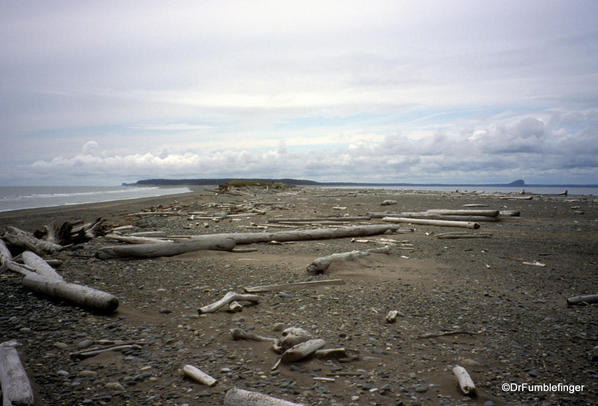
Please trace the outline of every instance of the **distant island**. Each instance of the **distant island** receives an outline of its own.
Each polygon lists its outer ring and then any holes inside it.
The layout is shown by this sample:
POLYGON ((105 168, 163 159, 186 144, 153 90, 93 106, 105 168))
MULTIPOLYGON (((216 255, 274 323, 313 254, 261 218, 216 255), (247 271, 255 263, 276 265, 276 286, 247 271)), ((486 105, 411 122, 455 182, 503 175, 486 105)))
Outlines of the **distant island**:
POLYGON ((411 186, 418 187, 480 187, 522 187, 526 186, 531 187, 598 187, 598 185, 582 185, 560 184, 526 184, 522 178, 509 183, 501 184, 497 183, 475 184, 431 183, 383 183, 361 182, 319 182, 311 180, 286 178, 279 179, 259 178, 199 178, 197 179, 149 179, 139 180, 134 183, 123 183, 122 186, 171 186, 194 185, 218 185, 241 180, 266 183, 276 183, 294 186, 356 186, 397 187, 395 186, 407 187, 411 186))

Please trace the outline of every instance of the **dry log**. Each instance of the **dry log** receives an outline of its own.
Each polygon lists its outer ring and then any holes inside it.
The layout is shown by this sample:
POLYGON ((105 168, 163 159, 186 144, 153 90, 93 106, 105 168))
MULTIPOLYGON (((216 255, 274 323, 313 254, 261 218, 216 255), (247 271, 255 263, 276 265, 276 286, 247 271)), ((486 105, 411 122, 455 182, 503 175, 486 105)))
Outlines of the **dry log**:
POLYGON ((297 345, 306 341, 310 340, 312 337, 311 333, 304 329, 299 327, 290 327, 282 330, 280 341, 279 339, 272 349, 277 352, 283 352, 297 345))
POLYGON ((281 242, 325 239, 329 239, 377 235, 398 230, 399 226, 395 225, 381 224, 376 224, 372 225, 351 226, 335 228, 326 228, 302 230, 295 230, 271 232, 245 233, 229 233, 202 235, 194 235, 192 239, 197 240, 206 239, 210 240, 219 237, 232 239, 238 244, 246 244, 275 241, 281 242))
POLYGON ((328 280, 318 280, 310 281, 279 284, 266 285, 250 287, 245 287, 244 290, 247 293, 259 293, 282 290, 293 288, 305 288, 314 286, 333 285, 341 285, 346 283, 343 279, 330 279, 328 280))
POLYGON ((459 209, 455 210, 451 209, 430 209, 425 212, 432 214, 443 215, 448 215, 471 216, 481 216, 496 217, 500 214, 498 210, 485 210, 479 209, 481 210, 469 209, 459 209))
POLYGON ((408 218, 396 217, 384 217, 383 220, 384 221, 395 223, 407 223, 425 225, 467 228, 476 229, 481 226, 477 223, 473 222, 459 221, 439 220, 423 219, 408 218))
POLYGON ((384 200, 381 204, 381 206, 394 205, 395 205, 399 202, 396 200, 388 199, 390 200, 384 200))
POLYGON ((42 255, 46 253, 52 253, 60 250, 63 248, 61 245, 37 238, 31 233, 12 226, 8 226, 7 231, 2 238, 11 245, 22 248, 22 249, 32 251, 39 255, 42 255))
POLYGON ((519 217, 520 215, 520 211, 516 210, 502 210, 499 212, 500 216, 511 217, 519 217))
POLYGON ((258 341, 272 342, 274 344, 279 342, 277 338, 261 336, 257 334, 238 328, 234 328, 230 330, 233 340, 242 340, 240 339, 258 341))
POLYGON ((63 299, 78 305, 98 311, 109 313, 115 311, 119 304, 118 298, 108 293, 82 285, 65 282, 61 280, 50 279, 36 274, 28 274, 23 280, 23 286, 31 290, 51 297, 63 299))
POLYGON ((128 236, 145 237, 166 237, 166 232, 162 231, 145 231, 141 232, 136 232, 128 234, 128 236))
POLYGON ((231 291, 226 294, 219 300, 211 304, 201 307, 198 311, 199 314, 210 313, 214 312, 227 305, 233 301, 245 301, 255 303, 259 303, 259 296, 250 294, 240 294, 231 291))
POLYGON ((312 354, 316 351, 322 348, 325 344, 325 340, 321 339, 309 339, 290 348, 283 353, 281 357, 281 363, 289 363, 306 358, 312 354))
POLYGON ((337 222, 360 221, 366 221, 372 219, 368 216, 355 216, 351 217, 347 216, 346 217, 336 216, 329 217, 318 217, 296 218, 279 218, 269 219, 267 223, 287 223, 300 222, 298 223, 307 222, 319 222, 324 221, 337 222))
POLYGON ((567 299, 567 303, 570 304, 584 304, 597 303, 598 301, 598 294, 592 294, 588 295, 585 295, 570 297, 567 299))
POLYGON ((393 217, 399 217, 421 219, 441 220, 460 221, 492 222, 500 221, 498 217, 484 216, 462 215, 451 215, 435 214, 427 212, 402 212, 393 217))
POLYGON ((534 197, 530 195, 528 196, 494 196, 500 199, 507 200, 532 200, 533 198, 534 197))
POLYGON ((262 393, 249 391, 241 389, 235 387, 228 390, 225 395, 223 402, 223 406, 306 406, 301 403, 296 403, 273 397, 262 393))
POLYGON ((140 244, 121 246, 114 246, 102 247, 95 255, 101 259, 133 257, 134 258, 149 258, 165 256, 172 256, 188 252, 203 250, 222 250, 229 251, 233 249, 235 245, 234 239, 223 237, 212 237, 214 238, 194 239, 185 241, 169 243, 171 242, 144 244, 140 244))
POLYGON ((105 238, 129 244, 153 244, 160 243, 173 242, 173 240, 169 240, 165 239, 150 237, 130 235, 125 236, 116 234, 106 234, 105 238))
POLYGON ((461 366, 456 365, 452 370, 458 381, 460 389, 463 394, 468 395, 475 393, 476 388, 474 383, 470 376, 466 370, 466 369, 461 366))
POLYGON ((216 384, 217 380, 209 375, 202 371, 198 368, 192 365, 186 365, 182 368, 185 375, 200 383, 208 386, 212 386, 216 384))
POLYGON ((436 238, 441 239, 450 239, 471 238, 488 238, 492 237, 492 234, 488 233, 479 233, 457 232, 451 232, 449 233, 444 233, 438 234, 437 233, 436 238))
POLYGON ((1 271, 7 268, 9 262, 12 261, 12 255, 10 251, 6 246, 3 240, 1 238, 0 241, 0 271, 1 271))
POLYGON ((63 277, 56 272, 46 261, 34 253, 30 251, 25 251, 22 255, 23 260, 26 266, 34 270, 38 274, 42 276, 52 280, 63 281, 63 277))
POLYGON ((349 252, 337 253, 315 259, 307 268, 307 272, 316 274, 325 272, 332 263, 336 261, 345 261, 354 260, 360 257, 366 256, 372 253, 387 253, 391 250, 388 246, 384 246, 386 247, 375 248, 363 251, 354 250, 349 252))
POLYGON ((243 305, 236 301, 233 301, 229 303, 228 308, 228 312, 232 313, 241 312, 243 308, 243 305))
POLYGON ((126 349, 142 349, 141 345, 137 344, 122 344, 118 345, 114 345, 110 347, 103 348, 89 349, 83 351, 71 353, 70 356, 73 358, 86 358, 94 356, 105 352, 114 351, 118 351, 126 349))
POLYGON ((17 343, 14 339, 0 344, 0 383, 2 390, 3 406, 25 406, 34 404, 34 397, 32 388, 28 377, 19 357, 16 347, 17 343))
POLYGON ((488 207, 488 205, 487 204, 477 203, 472 203, 470 204, 464 204, 463 207, 473 208, 480 207, 488 207))

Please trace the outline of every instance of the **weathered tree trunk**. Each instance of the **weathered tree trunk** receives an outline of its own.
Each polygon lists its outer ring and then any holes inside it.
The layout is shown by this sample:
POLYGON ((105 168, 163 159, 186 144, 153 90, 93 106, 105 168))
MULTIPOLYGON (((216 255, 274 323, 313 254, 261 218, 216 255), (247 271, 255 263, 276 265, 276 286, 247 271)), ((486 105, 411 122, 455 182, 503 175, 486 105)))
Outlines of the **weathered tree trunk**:
POLYGON ((33 234, 9 225, 7 231, 2 238, 11 245, 35 252, 36 254, 41 255, 48 253, 52 253, 63 248, 61 245, 40 239, 36 238, 33 234))
POLYGON ((462 393, 466 395, 472 394, 476 391, 475 385, 473 381, 468 373, 465 368, 457 365, 452 370, 458 381, 459 386, 462 393))
POLYGON ((115 311, 119 304, 118 298, 108 293, 85 286, 48 278, 35 274, 28 274, 23 280, 23 286, 35 292, 43 294, 52 297, 66 300, 72 303, 97 311, 109 313, 115 311))
POLYGON ((125 236, 116 234, 106 234, 105 238, 129 244, 149 244, 164 243, 173 242, 173 240, 170 240, 152 237, 141 236, 129 235, 125 236))
POLYGON ((0 382, 2 390, 3 406, 17 406, 33 405, 34 401, 33 393, 30 382, 15 347, 18 343, 14 340, 0 344, 0 382))
POLYGON ((218 237, 233 239, 237 244, 246 244, 275 241, 283 242, 290 241, 297 241, 340 238, 351 237, 358 237, 382 234, 398 230, 399 226, 395 225, 381 224, 373 224, 375 225, 352 226, 333 228, 326 228, 303 230, 295 230, 260 233, 230 233, 203 235, 194 235, 192 240, 211 239, 218 237))
POLYGON ((336 261, 344 261, 357 259, 357 258, 369 255, 371 253, 387 253, 391 250, 388 246, 384 246, 386 247, 377 248, 361 251, 356 250, 348 252, 340 253, 335 253, 327 256, 316 258, 307 268, 307 272, 315 274, 321 273, 325 272, 332 263, 336 261))
POLYGON ((30 251, 25 251, 22 255, 24 263, 28 267, 32 269, 38 274, 49 279, 54 280, 63 281, 63 277, 56 272, 46 261, 34 253, 30 251))
POLYGON ((249 391, 241 389, 235 387, 228 390, 225 395, 223 402, 223 406, 305 406, 304 404, 291 402, 270 396, 262 393, 249 391))
POLYGON ((467 228, 476 229, 481 226, 477 223, 473 222, 457 221, 439 220, 423 219, 408 218, 396 217, 384 217, 382 221, 386 221, 396 223, 407 223, 425 225, 467 228))
POLYGON ((0 271, 6 269, 9 262, 10 261, 12 261, 12 255, 10 251, 6 246, 3 240, 1 238, 0 241, 0 271))
POLYGON ((197 311, 201 314, 214 312, 223 307, 227 305, 233 301, 247 301, 255 303, 259 303, 259 296, 251 294, 239 294, 233 291, 229 292, 223 297, 217 301, 211 304, 202 307, 197 311))
POLYGON ((179 255, 183 253, 201 250, 220 250, 231 251, 235 246, 235 240, 218 235, 210 238, 194 239, 185 241, 170 243, 167 242, 163 243, 141 244, 118 246, 110 246, 101 248, 96 254, 99 259, 120 258, 130 257, 135 258, 148 258, 179 255))

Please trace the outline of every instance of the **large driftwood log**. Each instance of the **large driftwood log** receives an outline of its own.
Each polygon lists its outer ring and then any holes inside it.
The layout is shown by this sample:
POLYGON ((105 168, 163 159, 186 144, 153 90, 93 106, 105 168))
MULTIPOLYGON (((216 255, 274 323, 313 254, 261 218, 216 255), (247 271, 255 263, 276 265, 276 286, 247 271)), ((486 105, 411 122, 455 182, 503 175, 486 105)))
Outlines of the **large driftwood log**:
POLYGON ((31 268, 38 274, 49 279, 63 281, 63 277, 56 272, 46 261, 34 253, 30 251, 25 251, 22 255, 23 261, 27 267, 31 268))
POLYGON ((402 212, 395 216, 388 216, 391 217, 399 217, 421 219, 439 220, 462 221, 489 222, 495 222, 500 221, 498 217, 485 216, 461 215, 448 215, 436 214, 425 212, 402 212))
POLYGON ((259 303, 259 296, 250 294, 240 294, 231 291, 226 294, 222 298, 215 302, 211 304, 201 307, 197 312, 201 314, 214 312, 227 305, 233 301, 246 301, 254 303, 259 303))
POLYGON ((598 294, 592 294, 588 295, 584 295, 572 297, 567 298, 567 303, 570 304, 584 304, 597 303, 598 301, 598 294))
POLYGON ((6 246, 3 240, 1 238, 0 240, 0 271, 6 269, 9 262, 12 261, 12 255, 10 251, 6 246))
POLYGON ((361 251, 356 250, 348 252, 339 253, 335 253, 324 257, 316 258, 307 268, 307 272, 316 274, 325 272, 332 263, 336 261, 347 261, 354 260, 361 257, 369 255, 371 253, 387 253, 391 250, 388 246, 384 246, 386 247, 377 248, 361 251))
POLYGON ((51 297, 63 299, 75 304, 98 311, 107 313, 115 311, 119 304, 118 298, 108 293, 82 285, 65 282, 61 280, 50 279, 36 274, 28 274, 23 280, 23 286, 35 292, 43 294, 51 297))
POLYGON ((346 217, 336 216, 330 216, 326 217, 320 217, 292 218, 282 218, 282 217, 270 219, 269 218, 268 223, 278 223, 283 222, 290 223, 297 222, 301 223, 306 222, 318 222, 325 221, 336 222, 359 221, 366 221, 372 219, 368 216, 355 216, 351 217, 347 216, 346 217))
POLYGON ((62 245, 36 238, 33 234, 9 225, 7 231, 2 238, 11 245, 22 248, 23 249, 32 251, 39 255, 42 255, 46 253, 52 253, 62 249, 62 245))
POLYGON ((14 339, 0 344, 0 383, 2 390, 3 406, 20 406, 33 405, 34 401, 34 397, 30 382, 15 347, 17 343, 14 339))
POLYGON ((474 222, 458 221, 441 220, 421 219, 411 218, 395 217, 384 217, 383 220, 384 221, 395 223, 407 223, 425 225, 439 226, 452 227, 457 227, 475 229, 480 228, 480 224, 474 222))
POLYGON ((142 244, 103 247, 95 254, 98 258, 102 259, 131 257, 132 258, 149 258, 165 256, 172 256, 188 252, 203 250, 220 250, 231 251, 236 245, 234 239, 218 236, 217 237, 198 239, 194 239, 178 242, 171 243, 167 242, 162 243, 142 244))
POLYGON ((473 381, 468 373, 464 367, 456 365, 452 370, 458 381, 459 387, 463 394, 468 395, 472 394, 476 391, 475 385, 473 381))
POLYGON ((249 391, 241 389, 235 387, 228 390, 225 395, 223 402, 223 406, 306 406, 301 403, 296 403, 273 397, 262 393, 249 391))
POLYGON ((398 230, 400 226, 385 224, 375 224, 373 225, 351 226, 335 228, 325 228, 302 230, 295 230, 272 232, 248 233, 229 233, 202 235, 194 235, 192 240, 211 239, 218 237, 233 239, 237 244, 246 244, 275 241, 283 242, 292 241, 298 241, 352 237, 356 237, 377 235, 398 230))

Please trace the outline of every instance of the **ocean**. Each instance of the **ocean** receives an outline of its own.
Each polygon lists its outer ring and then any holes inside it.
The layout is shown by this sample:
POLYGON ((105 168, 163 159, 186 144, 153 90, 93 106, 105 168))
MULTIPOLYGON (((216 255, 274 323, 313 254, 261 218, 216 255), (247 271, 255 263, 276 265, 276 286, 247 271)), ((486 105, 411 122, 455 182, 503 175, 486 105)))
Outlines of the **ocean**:
POLYGON ((189 188, 185 187, 162 188, 158 187, 148 187, 116 186, 112 187, 84 186, 53 186, 31 187, 0 187, 0 212, 24 209, 61 206, 80 204, 132 199, 192 192, 189 188))
POLYGON ((490 185, 484 186, 464 186, 456 185, 452 186, 448 185, 436 186, 429 185, 421 186, 410 185, 406 186, 365 186, 325 186, 325 187, 349 189, 375 189, 398 190, 431 191, 453 192, 457 191, 462 192, 471 192, 492 194, 493 193, 510 193, 519 194, 522 190, 527 194, 557 195, 566 190, 569 195, 589 195, 598 196, 598 187, 588 186, 532 186, 534 185, 513 187, 505 186, 494 186, 490 185))

